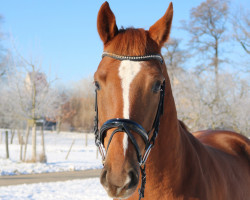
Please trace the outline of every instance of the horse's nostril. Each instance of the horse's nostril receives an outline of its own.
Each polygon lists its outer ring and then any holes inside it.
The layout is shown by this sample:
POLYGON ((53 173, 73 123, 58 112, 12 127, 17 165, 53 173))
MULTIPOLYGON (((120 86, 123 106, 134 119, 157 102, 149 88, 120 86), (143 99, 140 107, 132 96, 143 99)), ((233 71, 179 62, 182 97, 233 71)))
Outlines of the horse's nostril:
POLYGON ((107 170, 105 169, 103 169, 100 176, 100 181, 103 186, 106 187, 108 186, 107 179, 107 170))
POLYGON ((128 186, 128 189, 133 187, 137 186, 138 182, 138 173, 134 170, 132 170, 129 172, 130 182, 128 186))

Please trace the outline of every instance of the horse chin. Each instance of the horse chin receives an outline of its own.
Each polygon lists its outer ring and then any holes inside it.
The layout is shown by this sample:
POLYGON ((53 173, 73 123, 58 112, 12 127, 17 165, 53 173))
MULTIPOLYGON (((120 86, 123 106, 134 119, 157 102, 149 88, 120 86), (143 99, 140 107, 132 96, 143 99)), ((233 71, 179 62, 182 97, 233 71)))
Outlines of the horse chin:
POLYGON ((136 185, 135 187, 128 189, 115 189, 104 187, 109 197, 116 199, 126 199, 130 197, 135 191, 137 187, 136 185))

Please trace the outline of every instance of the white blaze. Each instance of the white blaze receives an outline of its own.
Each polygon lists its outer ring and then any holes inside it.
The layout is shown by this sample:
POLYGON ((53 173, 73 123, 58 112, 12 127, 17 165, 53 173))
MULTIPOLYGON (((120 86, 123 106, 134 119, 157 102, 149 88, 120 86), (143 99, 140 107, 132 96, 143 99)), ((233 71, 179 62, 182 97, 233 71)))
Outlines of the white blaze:
MULTIPOLYGON (((125 60, 121 62, 119 69, 119 75, 121 79, 121 83, 123 94, 123 116, 125 119, 129 119, 130 117, 130 112, 129 114, 130 108, 129 98, 130 84, 131 84, 133 80, 139 72, 141 68, 141 63, 139 62, 133 61, 129 61, 125 60)), ((127 134, 124 134, 123 140, 124 156, 126 152, 126 151, 128 147, 128 138, 127 134)))

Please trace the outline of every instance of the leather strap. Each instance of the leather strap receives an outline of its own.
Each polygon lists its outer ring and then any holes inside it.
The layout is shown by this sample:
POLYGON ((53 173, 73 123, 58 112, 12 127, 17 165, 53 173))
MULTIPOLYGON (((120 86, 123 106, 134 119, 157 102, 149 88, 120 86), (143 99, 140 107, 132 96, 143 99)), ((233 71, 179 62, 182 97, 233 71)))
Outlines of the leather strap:
POLYGON ((160 54, 156 54, 140 56, 127 56, 119 55, 107 52, 104 51, 102 54, 102 58, 106 56, 106 57, 110 57, 115 59, 118 60, 124 60, 137 61, 141 61, 156 60, 160 61, 161 65, 163 63, 163 59, 161 55, 160 54))

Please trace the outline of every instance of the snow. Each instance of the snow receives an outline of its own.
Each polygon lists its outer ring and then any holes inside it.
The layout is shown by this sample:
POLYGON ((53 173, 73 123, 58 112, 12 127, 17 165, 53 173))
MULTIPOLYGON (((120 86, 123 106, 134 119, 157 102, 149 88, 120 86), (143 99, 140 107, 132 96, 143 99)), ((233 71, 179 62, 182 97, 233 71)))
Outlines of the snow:
MULTIPOLYGON (((102 167, 100 154, 97 159, 96 157, 97 149, 94 143, 94 134, 88 134, 88 146, 85 145, 86 134, 70 132, 66 132, 58 134, 51 132, 45 132, 45 144, 47 160, 47 163, 36 163, 20 162, 19 158, 20 150, 17 134, 14 136, 13 144, 9 144, 10 159, 5 159, 6 154, 5 147, 5 137, 4 130, 0 130, 0 175, 7 175, 55 172, 90 169, 96 169, 102 167), (67 160, 66 159, 67 154, 73 141, 75 141, 67 160)), ((3 200, 45 200, 68 200, 72 199, 77 200, 111 200, 101 185, 99 178, 90 178, 92 179, 76 180, 61 182, 56 182, 32 184, 26 184, 0 187, 0 199, 3 200)), ((37 138, 37 155, 41 154, 41 137, 38 131, 37 138)), ((27 149, 27 159, 31 159, 31 138, 29 138, 29 143, 27 149)), ((10 133, 9 135, 9 143, 10 141, 10 133)))
MULTIPOLYGON (((96 158, 97 149, 94 143, 94 134, 88 134, 87 136, 88 146, 85 145, 86 134, 81 133, 67 132, 63 132, 58 134, 49 131, 45 132, 45 148, 47 159, 47 163, 36 163, 20 162, 19 156, 20 152, 20 146, 18 143, 18 138, 16 133, 13 142, 13 144, 9 144, 10 159, 5 159, 6 154, 5 147, 5 135, 3 130, 0 130, 0 172, 1 175, 14 175, 19 174, 42 173, 68 171, 102 168, 100 155, 96 158), (74 140, 75 140, 70 153, 66 161, 66 156, 69 150, 71 145, 74 140)), ((37 156, 39 157, 42 151, 41 144, 41 138, 40 133, 38 130, 37 139, 37 156)), ((27 160, 31 158, 31 136, 29 142, 27 149, 27 160)), ((9 135, 9 143, 10 141, 10 133, 9 135)))
POLYGON ((112 200, 107 195, 107 194, 101 185, 98 178, 91 178, 93 179, 77 180, 61 182, 43 183, 26 185, 26 184, 21 185, 13 186, 0 187, 0 200, 12 200, 16 199, 21 200, 45 200, 43 199, 50 200, 68 200, 72 199, 77 200, 112 200))

